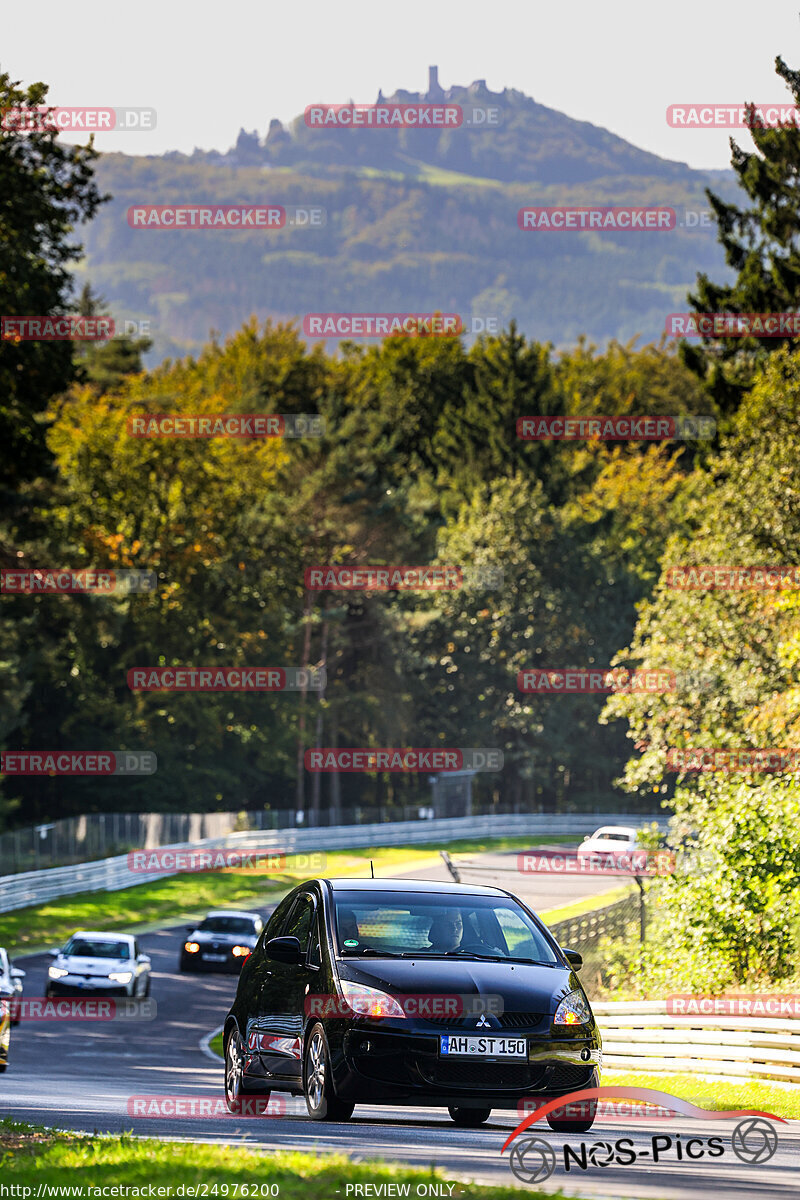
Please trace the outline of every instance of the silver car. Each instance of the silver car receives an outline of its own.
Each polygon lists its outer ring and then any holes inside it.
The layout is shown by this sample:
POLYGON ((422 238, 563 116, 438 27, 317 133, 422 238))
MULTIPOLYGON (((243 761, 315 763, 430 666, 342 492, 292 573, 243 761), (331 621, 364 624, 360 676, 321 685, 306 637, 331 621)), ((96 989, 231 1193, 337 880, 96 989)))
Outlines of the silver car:
POLYGON ((50 997, 62 995, 81 996, 94 995, 142 998, 150 995, 151 963, 150 957, 141 953, 136 938, 130 935, 116 933, 79 931, 73 934, 64 947, 49 951, 54 960, 49 968, 45 996, 50 997))
POLYGON ((22 1009, 23 987, 22 981, 26 975, 25 971, 12 965, 7 952, 4 948, 0 947, 0 995, 8 999, 9 1003, 11 1025, 18 1025, 21 1018, 22 1009))

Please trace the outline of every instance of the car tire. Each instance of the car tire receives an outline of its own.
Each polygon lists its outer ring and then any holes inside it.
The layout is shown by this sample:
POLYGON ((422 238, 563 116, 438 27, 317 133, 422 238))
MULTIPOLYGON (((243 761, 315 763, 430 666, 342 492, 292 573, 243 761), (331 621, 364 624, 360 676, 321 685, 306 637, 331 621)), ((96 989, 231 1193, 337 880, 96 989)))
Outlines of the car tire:
POLYGON ((8 1064, 6 1063, 0 1063, 0 1073, 4 1073, 7 1069, 8 1064))
POLYGON ((229 1112, 242 1116, 243 1100, 252 1097, 258 1099, 258 1108, 261 1109, 262 1101, 265 1112, 271 1092, 252 1093, 246 1088, 243 1078, 244 1045, 238 1028, 234 1028, 226 1041, 224 1058, 225 1064, 224 1082, 226 1103, 229 1112))
POLYGON ((147 998, 150 996, 151 986, 151 976, 152 975, 148 974, 146 984, 141 998, 147 998))
POLYGON ((53 993, 49 987, 50 986, 46 986, 44 992, 44 999, 48 999, 52 998, 53 993))
POLYGON ((581 1120, 558 1118, 552 1113, 547 1114, 546 1119, 551 1130, 558 1133, 571 1134, 582 1134, 590 1131, 595 1121, 597 1106, 597 1099, 583 1102, 588 1104, 589 1114, 585 1119, 581 1120))
POLYGON ((322 1025, 318 1023, 311 1028, 307 1037, 303 1062, 303 1087, 308 1113, 313 1120, 328 1121, 347 1121, 352 1115, 355 1105, 341 1101, 335 1095, 333 1084, 329 1052, 322 1025))
POLYGON ((491 1114, 491 1108, 474 1108, 448 1107, 449 1114, 455 1124, 460 1127, 465 1128, 476 1128, 484 1124, 489 1118, 491 1114))

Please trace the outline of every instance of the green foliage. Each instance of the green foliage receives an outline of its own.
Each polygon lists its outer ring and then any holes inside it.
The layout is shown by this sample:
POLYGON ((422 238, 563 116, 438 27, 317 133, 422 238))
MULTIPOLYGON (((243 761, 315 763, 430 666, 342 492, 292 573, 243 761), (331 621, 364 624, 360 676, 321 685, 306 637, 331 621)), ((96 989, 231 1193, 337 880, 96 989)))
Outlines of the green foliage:
MULTIPOLYGON (((698 275, 695 291, 689 300, 699 313, 794 313, 800 288, 800 251, 796 242, 800 207, 797 190, 797 173, 800 166, 800 135, 795 125, 769 129, 760 124, 753 105, 748 110, 755 152, 746 152, 732 141, 732 165, 740 185, 751 204, 747 209, 710 191, 706 192, 718 226, 719 241, 724 249, 726 262, 736 275, 730 284, 715 284, 704 271, 698 275)), ((794 342, 793 335, 774 337, 703 337, 699 343, 682 344, 683 359, 703 378, 720 409, 729 417, 735 412, 745 391, 752 385, 757 370, 773 352, 794 342)), ((776 58, 776 73, 791 92, 793 104, 800 103, 800 73, 790 70, 780 57, 776 58)))
MULTIPOLYGON (((687 564, 799 566, 800 537, 800 356, 783 348, 772 355, 749 392, 721 449, 690 481, 678 506, 682 530, 668 540, 654 596, 642 603, 633 642, 621 656, 647 668, 663 667, 695 674, 695 682, 676 693, 615 695, 607 703, 604 718, 625 716, 639 756, 629 761, 624 780, 633 793, 659 785, 666 775, 668 748, 794 747, 800 730, 800 628, 797 590, 682 590, 669 586, 668 568, 687 564)), ((761 777, 684 774, 674 798, 673 835, 679 839, 691 833, 712 869, 660 884, 663 917, 660 946, 651 953, 654 973, 662 951, 664 969, 677 969, 693 982, 715 987, 761 977, 783 978, 793 970, 800 861, 799 792, 796 773, 761 777)))

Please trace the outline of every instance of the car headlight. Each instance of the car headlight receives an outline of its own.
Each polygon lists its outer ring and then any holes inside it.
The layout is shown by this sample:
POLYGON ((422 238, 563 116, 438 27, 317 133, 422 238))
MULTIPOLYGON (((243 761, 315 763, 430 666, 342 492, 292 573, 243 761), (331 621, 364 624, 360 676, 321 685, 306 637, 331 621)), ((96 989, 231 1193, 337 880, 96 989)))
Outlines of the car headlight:
POLYGON ((109 972, 108 977, 109 981, 117 982, 121 984, 127 984, 132 978, 132 971, 123 971, 121 972, 109 972))
POLYGON ((251 948, 246 946, 234 946, 232 949, 232 953, 234 957, 247 957, 251 952, 251 948))
POLYGON ((588 1004, 581 991, 571 991, 558 1005, 553 1021, 554 1025, 573 1026, 589 1024, 592 1018, 588 1004))
POLYGON ((184 944, 184 949, 189 953, 195 953, 199 951, 199 944, 195 942, 188 942, 184 944))
POLYGON ((50 978, 55 979, 61 978, 69 974, 68 970, 54 966, 50 966, 48 973, 50 978))
POLYGON ((405 1017, 405 1011, 394 997, 378 989, 351 982, 344 982, 341 986, 343 999, 356 1015, 378 1018, 383 1017, 405 1017))

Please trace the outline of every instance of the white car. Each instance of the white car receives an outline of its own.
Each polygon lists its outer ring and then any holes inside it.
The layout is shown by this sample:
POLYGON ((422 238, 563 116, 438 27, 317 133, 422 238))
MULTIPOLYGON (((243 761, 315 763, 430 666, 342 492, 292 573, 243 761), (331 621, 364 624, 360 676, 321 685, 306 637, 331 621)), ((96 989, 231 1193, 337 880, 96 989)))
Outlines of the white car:
POLYGON ((133 936, 115 933, 78 931, 72 936, 63 948, 49 951, 54 960, 49 968, 45 996, 72 995, 90 995, 144 997, 150 994, 151 974, 151 959, 140 952, 137 941, 133 936))
POLYGON ((4 996, 9 1000, 10 1016, 10 1025, 18 1025, 21 1018, 23 990, 22 981, 26 975, 25 971, 12 965, 7 952, 4 948, 0 947, 0 996, 4 996))
POLYGON ((591 835, 587 836, 578 848, 578 856, 593 854, 627 854, 636 850, 638 834, 636 828, 621 826, 604 826, 591 835))

